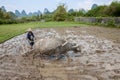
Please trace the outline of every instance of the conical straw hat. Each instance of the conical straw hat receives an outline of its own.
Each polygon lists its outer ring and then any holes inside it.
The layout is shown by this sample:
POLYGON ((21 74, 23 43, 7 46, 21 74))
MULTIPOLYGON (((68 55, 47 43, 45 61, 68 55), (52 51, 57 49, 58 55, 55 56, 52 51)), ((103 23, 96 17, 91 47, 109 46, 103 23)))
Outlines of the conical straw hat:
POLYGON ((28 29, 26 30, 28 31, 32 31, 32 29, 30 28, 28 29))

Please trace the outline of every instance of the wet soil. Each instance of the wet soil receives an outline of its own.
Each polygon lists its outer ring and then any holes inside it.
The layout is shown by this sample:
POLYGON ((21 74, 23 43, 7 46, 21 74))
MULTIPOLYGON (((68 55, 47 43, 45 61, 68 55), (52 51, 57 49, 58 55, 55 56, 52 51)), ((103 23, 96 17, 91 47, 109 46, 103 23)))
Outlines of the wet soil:
MULTIPOLYGON (((37 39, 46 37, 50 37, 54 36, 64 38, 66 38, 69 42, 74 43, 79 45, 79 49, 81 49, 81 52, 75 53, 71 51, 68 52, 69 56, 70 57, 65 57, 58 60, 56 59, 50 59, 42 58, 38 55, 34 57, 32 51, 27 53, 27 55, 25 55, 21 54, 26 50, 26 51, 30 49, 24 46, 25 50, 21 49, 23 48, 18 48, 16 52, 16 48, 11 46, 11 47, 9 46, 15 43, 13 39, 11 44, 9 41, 0 45, 0 80, 120 80, 120 38, 119 33, 120 35, 120 29, 109 28, 97 27, 74 27, 70 28, 49 28, 39 29, 34 30, 35 34, 36 35, 40 35, 41 36, 37 36, 37 39), (10 45, 8 46, 5 44, 10 45), (11 51, 15 50, 14 51, 14 52, 11 51)), ((18 41, 16 43, 15 41, 16 45, 19 41, 18 37, 17 36, 18 41)), ((22 41, 21 38, 20 41, 22 41)))

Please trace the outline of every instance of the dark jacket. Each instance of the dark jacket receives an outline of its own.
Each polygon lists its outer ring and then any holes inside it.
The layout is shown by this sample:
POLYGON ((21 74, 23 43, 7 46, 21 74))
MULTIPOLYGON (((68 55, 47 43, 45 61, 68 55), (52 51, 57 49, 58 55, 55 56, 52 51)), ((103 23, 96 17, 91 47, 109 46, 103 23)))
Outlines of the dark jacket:
POLYGON ((34 35, 32 31, 29 31, 27 34, 27 39, 31 40, 29 41, 34 41, 34 35))

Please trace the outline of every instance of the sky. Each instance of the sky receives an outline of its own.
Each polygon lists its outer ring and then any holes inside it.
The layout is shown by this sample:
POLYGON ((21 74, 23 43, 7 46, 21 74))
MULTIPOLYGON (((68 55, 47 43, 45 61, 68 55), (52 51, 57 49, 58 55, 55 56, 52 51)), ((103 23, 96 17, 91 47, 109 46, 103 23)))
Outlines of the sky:
POLYGON ((114 0, 0 0, 0 8, 1 6, 5 6, 5 7, 7 11, 13 11, 13 13, 16 9, 20 11, 24 10, 28 13, 30 12, 34 12, 40 10, 42 13, 44 10, 44 8, 46 8, 50 11, 51 11, 55 10, 60 3, 65 3, 66 5, 67 10, 71 9, 72 8, 78 10, 84 8, 86 10, 92 9, 91 8, 91 7, 94 3, 98 5, 108 5, 114 0))

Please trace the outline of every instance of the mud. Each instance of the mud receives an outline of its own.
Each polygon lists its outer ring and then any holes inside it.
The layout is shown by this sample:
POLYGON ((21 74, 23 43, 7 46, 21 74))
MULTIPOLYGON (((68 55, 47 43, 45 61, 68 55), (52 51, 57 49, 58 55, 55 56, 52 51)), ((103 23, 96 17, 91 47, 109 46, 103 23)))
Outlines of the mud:
POLYGON ((69 51, 66 53, 70 56, 68 57, 67 58, 64 54, 59 60, 57 59, 51 58, 41 58, 39 54, 34 57, 33 56, 33 52, 29 48, 29 46, 25 38, 26 33, 22 35, 12 38, 14 39, 9 40, 4 43, 0 44, 0 80, 120 80, 120 38, 118 34, 120 34, 120 30, 108 28, 96 27, 74 27, 72 28, 55 28, 47 29, 49 28, 41 29, 35 29, 34 32, 36 36, 37 40, 45 38, 54 37, 65 39, 69 42, 72 43, 76 44, 80 47, 77 48, 81 50, 82 51, 75 53, 73 51, 69 51), (23 55, 23 54, 27 53, 27 56, 23 55))

